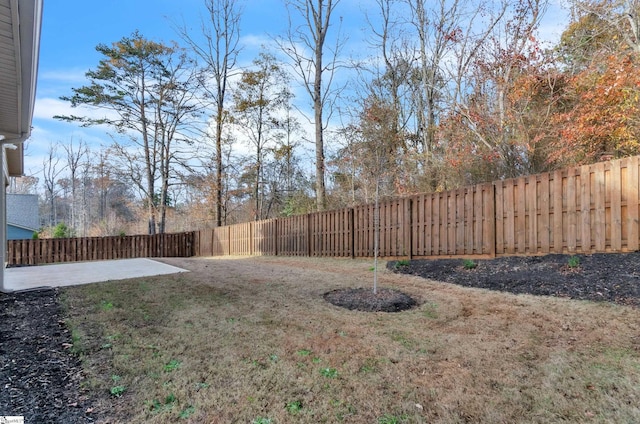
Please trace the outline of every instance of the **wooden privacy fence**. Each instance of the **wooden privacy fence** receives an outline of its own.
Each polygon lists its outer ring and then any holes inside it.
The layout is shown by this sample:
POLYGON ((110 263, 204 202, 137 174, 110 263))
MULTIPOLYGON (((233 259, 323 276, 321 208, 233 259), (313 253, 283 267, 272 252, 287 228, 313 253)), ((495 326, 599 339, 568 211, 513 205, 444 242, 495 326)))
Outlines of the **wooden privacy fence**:
POLYGON ((251 255, 374 257, 374 240, 377 216, 380 226, 379 255, 383 257, 427 257, 448 256, 483 257, 556 253, 582 253, 635 251, 640 249, 639 215, 640 205, 640 156, 623 159, 436 193, 417 195, 380 202, 378 216, 373 205, 364 205, 332 211, 231 225, 202 231, 174 234, 58 239, 22 240, 8 241, 7 259, 8 265, 28 265, 63 262, 144 257, 251 255))
POLYGON ((495 190, 496 220, 496 254, 512 254, 579 253, 637 251, 639 247, 639 156, 609 161, 494 183, 495 190))
MULTIPOLYGON (((476 257, 557 253, 585 253, 634 251, 640 249, 639 218, 640 157, 627 158, 442 192, 418 195, 382 202, 379 207, 380 242, 379 255, 385 257, 420 257, 453 256, 476 257)), ((237 255, 277 255, 300 256, 367 257, 374 256, 375 205, 364 205, 356 207, 284 218, 238 224, 198 232, 198 254, 202 256, 237 255)))
POLYGON ((494 192, 491 183, 474 187, 445 192, 394 199, 380 203, 378 218, 373 205, 364 205, 332 211, 311 213, 306 215, 237 224, 198 232, 198 256, 240 255, 325 256, 336 257, 374 257, 374 244, 377 217, 380 226, 379 255, 386 257, 456 255, 494 255, 493 235, 494 231, 494 192))
POLYGON ((68 238, 13 240, 9 240, 7 244, 7 264, 12 265, 32 265, 53 263, 148 257, 189 257, 194 256, 196 233, 192 232, 187 233, 106 237, 68 238))

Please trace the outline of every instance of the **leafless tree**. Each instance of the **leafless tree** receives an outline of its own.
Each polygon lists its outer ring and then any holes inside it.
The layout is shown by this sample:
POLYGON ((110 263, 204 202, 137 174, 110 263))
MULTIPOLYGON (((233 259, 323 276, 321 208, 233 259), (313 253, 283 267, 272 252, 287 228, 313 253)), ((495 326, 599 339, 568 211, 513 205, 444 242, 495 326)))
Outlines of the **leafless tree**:
POLYGON ((206 18, 202 20, 201 31, 204 41, 188 30, 185 24, 177 29, 181 37, 204 63, 205 68, 203 85, 214 110, 215 132, 215 184, 214 188, 215 194, 216 226, 221 226, 223 222, 223 208, 224 178, 225 166, 223 161, 224 155, 224 147, 225 127, 228 122, 228 114, 226 104, 229 80, 233 76, 239 52, 240 24, 242 9, 238 0, 204 0, 207 13, 206 18))
POLYGON ((64 169, 64 167, 60 166, 60 159, 57 154, 58 144, 56 143, 50 143, 43 161, 43 180, 45 191, 45 200, 48 206, 48 226, 51 227, 57 224, 56 202, 58 180, 64 169))
POLYGON ((69 225, 77 231, 78 227, 78 215, 83 210, 86 205, 83 202, 81 211, 78 210, 78 191, 79 175, 77 175, 88 159, 89 149, 86 143, 82 140, 76 145, 72 137, 67 144, 62 144, 62 147, 65 152, 66 166, 70 174, 71 194, 70 217, 69 225))
POLYGON ((285 38, 279 39, 278 43, 283 52, 292 60, 294 70, 301 79, 313 105, 314 117, 313 122, 315 129, 315 180, 316 206, 317 210, 323 210, 327 207, 325 181, 325 158, 324 133, 331 115, 330 103, 335 100, 336 90, 331 88, 338 65, 338 58, 343 42, 338 32, 332 47, 327 44, 327 37, 329 30, 333 23, 332 17, 340 0, 287 0, 287 6, 289 13, 289 27, 285 38), (294 23, 295 18, 300 18, 302 23, 298 25, 294 23))
POLYGON ((9 186, 7 189, 7 193, 20 194, 37 194, 37 187, 39 180, 36 176, 28 175, 29 176, 13 177, 9 177, 9 186))

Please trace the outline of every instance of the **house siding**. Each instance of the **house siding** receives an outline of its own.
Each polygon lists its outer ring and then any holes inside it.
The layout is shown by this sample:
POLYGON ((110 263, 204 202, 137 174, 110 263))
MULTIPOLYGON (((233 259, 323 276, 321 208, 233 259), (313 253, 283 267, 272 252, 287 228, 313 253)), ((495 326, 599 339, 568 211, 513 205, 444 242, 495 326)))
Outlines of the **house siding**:
POLYGON ((29 194, 6 194, 7 216, 7 224, 25 228, 26 229, 36 230, 40 228, 40 223, 38 205, 38 196, 29 194))
POLYGON ((34 231, 27 229, 14 226, 9 224, 7 227, 7 240, 15 240, 28 239, 32 239, 34 231))

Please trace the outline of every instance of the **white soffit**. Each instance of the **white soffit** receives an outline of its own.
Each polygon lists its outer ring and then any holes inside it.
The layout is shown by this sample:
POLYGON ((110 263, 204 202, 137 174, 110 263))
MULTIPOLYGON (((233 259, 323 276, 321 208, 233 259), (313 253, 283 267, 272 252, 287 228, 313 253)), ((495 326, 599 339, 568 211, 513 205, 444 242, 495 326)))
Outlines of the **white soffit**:
POLYGON ((23 169, 23 149, 20 143, 30 136, 35 96, 43 4, 42 0, 0 0, 0 135, 4 136, 6 142, 18 144, 18 149, 7 151, 8 170, 10 175, 22 175, 23 169))

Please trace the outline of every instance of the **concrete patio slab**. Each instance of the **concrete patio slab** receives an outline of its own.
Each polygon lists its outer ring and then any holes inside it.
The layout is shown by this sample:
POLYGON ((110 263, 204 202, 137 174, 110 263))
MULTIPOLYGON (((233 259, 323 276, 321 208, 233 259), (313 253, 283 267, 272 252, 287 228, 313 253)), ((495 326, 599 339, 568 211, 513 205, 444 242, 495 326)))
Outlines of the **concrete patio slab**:
POLYGON ((145 258, 57 264, 11 268, 4 269, 4 286, 7 291, 13 291, 28 290, 43 287, 58 287, 78 285, 115 280, 188 272, 188 270, 145 258))

